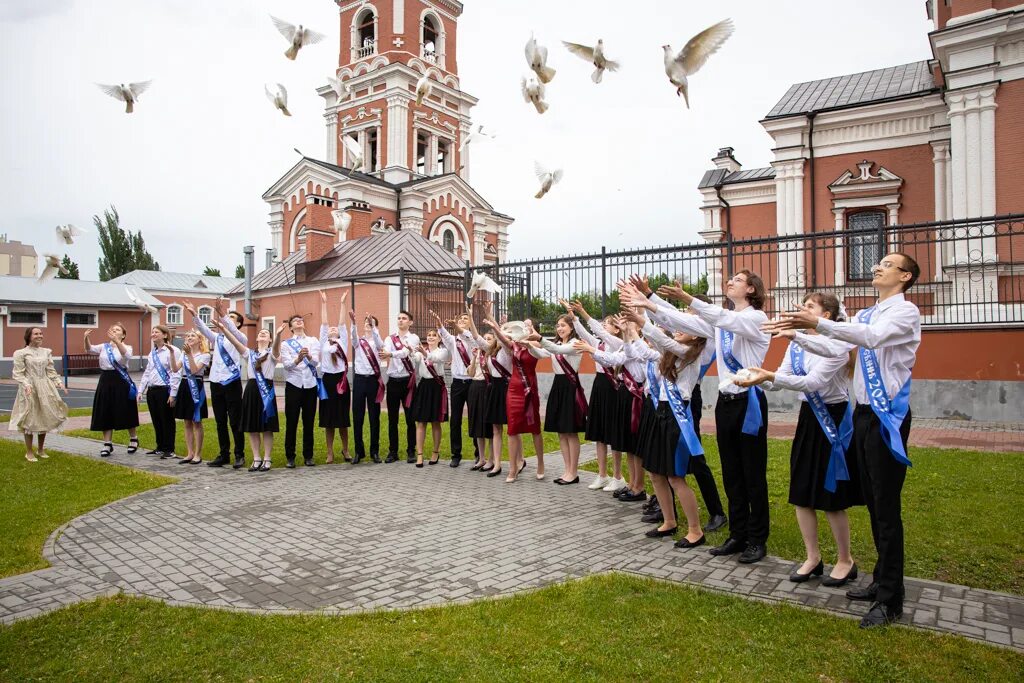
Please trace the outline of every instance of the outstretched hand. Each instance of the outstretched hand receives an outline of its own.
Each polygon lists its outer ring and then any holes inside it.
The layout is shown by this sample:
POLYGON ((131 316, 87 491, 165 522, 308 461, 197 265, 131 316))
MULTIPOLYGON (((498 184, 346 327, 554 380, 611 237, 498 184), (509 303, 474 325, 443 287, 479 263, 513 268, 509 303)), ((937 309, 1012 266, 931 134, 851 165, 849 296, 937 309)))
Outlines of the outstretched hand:
POLYGON ((748 376, 746 379, 735 378, 733 382, 736 386, 746 388, 758 384, 774 380, 774 373, 758 367, 747 368, 748 376))
POLYGON ((634 274, 629 277, 628 282, 639 291, 646 296, 651 294, 652 291, 649 285, 649 281, 647 276, 642 276, 638 274, 634 274))
POLYGON ((670 285, 666 284, 659 287, 657 291, 659 296, 667 300, 680 302, 687 305, 693 300, 693 296, 684 289, 678 281, 670 285))
POLYGON ((804 309, 799 309, 794 311, 780 313, 776 327, 781 330, 813 329, 817 327, 819 320, 818 316, 804 309))

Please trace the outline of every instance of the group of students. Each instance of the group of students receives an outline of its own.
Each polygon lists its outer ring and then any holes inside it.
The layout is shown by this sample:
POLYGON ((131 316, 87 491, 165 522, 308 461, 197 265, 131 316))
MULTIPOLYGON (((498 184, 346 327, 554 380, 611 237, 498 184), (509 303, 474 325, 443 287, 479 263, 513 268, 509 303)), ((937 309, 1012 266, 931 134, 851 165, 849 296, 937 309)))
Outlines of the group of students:
POLYGON ((407 462, 423 467, 428 426, 432 435, 431 466, 439 461, 442 422, 450 422, 451 467, 458 467, 462 457, 462 416, 465 409, 476 461, 471 469, 495 477, 502 474, 504 442, 509 452, 507 482, 515 482, 526 466, 522 436, 533 438, 538 480, 545 478, 542 431, 557 434, 564 466, 556 485, 579 484, 580 433, 597 445, 598 477, 588 488, 609 491, 622 502, 644 501, 644 521, 661 523, 646 534, 655 539, 679 534, 675 500, 680 502, 687 528, 675 547, 695 548, 705 544, 705 533, 729 525, 728 540, 708 552, 750 564, 765 558, 769 527, 766 390, 790 389, 799 392, 802 406, 791 452, 789 502, 795 507, 808 558, 789 577, 798 584, 820 576, 823 585, 842 586, 859 576, 851 552, 847 508, 867 504, 878 558, 869 587, 846 592, 849 598, 874 603, 860 625, 870 627, 893 622, 902 613, 904 565, 900 494, 906 473, 910 377, 920 339, 920 312, 904 295, 921 273, 911 256, 893 252, 872 269, 879 302, 848 321, 837 297, 827 292, 808 292, 800 308, 770 321, 763 310, 768 294, 758 275, 742 269, 725 282, 725 307, 673 285, 651 290, 645 277, 635 276, 618 284, 623 312, 598 322, 577 302, 562 301, 567 313, 557 319, 553 341, 540 336, 530 321, 498 323, 485 302, 480 334, 471 308, 454 320, 443 321, 435 313, 424 343, 411 330, 412 314, 399 312, 395 332, 383 339, 375 316, 365 315, 360 334, 343 292, 337 326, 328 325, 327 294, 321 290, 320 338, 306 336, 303 316, 294 315, 273 333, 261 330, 251 350, 239 329, 243 318, 219 302, 212 331, 186 302, 196 328, 186 334, 183 352, 171 346, 169 330, 158 324, 152 331, 153 348, 138 392, 125 369, 133 350, 124 343, 124 327, 112 326, 107 344, 85 346, 99 357, 102 372, 96 394, 91 428, 104 432, 103 457, 111 454, 110 430, 129 429, 129 454, 138 450, 136 402, 145 392, 156 432, 155 455, 173 458, 175 419, 184 420, 189 453, 180 463, 202 462, 202 421, 207 414, 203 376, 207 367, 221 453, 210 466, 229 465, 233 433, 235 469, 245 465, 241 433, 248 433, 254 458, 249 471, 267 471, 278 421, 273 379, 277 362, 285 369, 286 466, 296 466, 296 428, 302 416, 304 464, 313 466, 314 416, 326 431, 327 462, 334 462, 337 431, 345 460, 358 463, 368 455, 363 438, 364 418, 370 414, 369 459, 380 463, 380 404, 388 408, 388 463, 399 460, 398 415, 405 411, 407 462), (700 441, 700 381, 713 363, 717 366, 716 436, 728 509, 727 517, 700 441), (838 548, 838 560, 826 578, 817 538, 817 510, 825 512, 838 548), (550 357, 554 377, 542 419, 536 364, 550 357), (783 363, 774 373, 762 368, 772 336, 789 339, 783 363), (590 354, 599 369, 587 397, 578 371, 583 354, 590 354), (688 475, 696 480, 710 518, 703 528, 688 475), (656 494, 648 501, 644 480, 649 473, 656 494), (350 410, 356 454, 349 458, 350 410), (349 386, 349 334, 354 375, 349 386), (450 393, 444 378, 449 363, 452 377, 450 393), (627 459, 629 480, 623 478, 623 453, 627 459), (242 388, 243 364, 249 377, 242 388))

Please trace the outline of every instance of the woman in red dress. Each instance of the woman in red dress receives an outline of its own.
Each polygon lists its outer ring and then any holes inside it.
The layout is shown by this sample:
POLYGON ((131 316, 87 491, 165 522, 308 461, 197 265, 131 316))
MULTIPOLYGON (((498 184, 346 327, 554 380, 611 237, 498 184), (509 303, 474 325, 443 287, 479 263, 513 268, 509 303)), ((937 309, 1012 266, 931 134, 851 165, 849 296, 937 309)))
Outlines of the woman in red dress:
MULTIPOLYGON (((491 325, 499 342, 509 351, 512 362, 512 370, 506 397, 507 415, 508 419, 507 430, 509 446, 510 470, 506 482, 513 483, 526 466, 522 440, 522 434, 533 434, 534 445, 538 455, 538 480, 544 477, 543 448, 541 429, 539 391, 536 372, 537 360, 526 347, 512 340, 494 321, 484 320, 485 324, 491 325)), ((527 321, 527 333, 533 333, 532 328, 527 321)))

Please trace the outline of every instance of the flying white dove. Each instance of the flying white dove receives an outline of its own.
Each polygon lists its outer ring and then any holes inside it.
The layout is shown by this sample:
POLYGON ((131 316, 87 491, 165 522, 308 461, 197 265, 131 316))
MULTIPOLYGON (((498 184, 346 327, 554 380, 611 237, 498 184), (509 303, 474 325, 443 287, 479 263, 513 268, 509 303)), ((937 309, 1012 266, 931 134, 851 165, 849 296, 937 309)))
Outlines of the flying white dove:
POLYGON ((341 235, 345 235, 352 221, 352 216, 348 211, 342 210, 333 210, 332 214, 335 230, 341 235))
POLYGON ((534 104, 538 113, 542 114, 548 110, 549 106, 544 100, 545 88, 544 84, 538 81, 536 77, 531 76, 528 81, 525 77, 521 79, 521 84, 522 94, 525 102, 534 104))
POLYGON ((358 142, 349 135, 345 134, 341 134, 340 136, 349 155, 351 164, 350 170, 353 173, 362 169, 364 160, 363 156, 363 152, 358 142))
POLYGON ((424 100, 432 91, 432 85, 428 75, 424 74, 417 82, 416 87, 416 102, 417 106, 421 106, 424 100))
POLYGON ((126 293, 130 301, 141 310, 146 311, 155 316, 158 314, 157 309, 145 302, 135 294, 131 288, 126 285, 125 288, 126 293))
POLYGON ((548 51, 546 47, 538 45, 532 33, 531 36, 526 44, 525 49, 525 55, 527 63, 536 74, 541 83, 549 83, 555 75, 556 71, 546 65, 548 55, 548 51))
POLYGON ((725 19, 691 38, 678 54, 674 54, 670 45, 663 45, 665 71, 671 83, 677 87, 677 95, 683 96, 688 109, 688 77, 697 72, 734 32, 734 25, 731 19, 725 19))
POLYGON ((41 284, 46 281, 54 278, 58 272, 64 275, 68 275, 69 271, 62 266, 62 258, 53 254, 43 253, 45 265, 36 283, 41 284))
POLYGON ((69 245, 74 243, 74 238, 88 233, 84 230, 80 229, 73 225, 68 224, 66 225, 61 225, 56 227, 56 234, 58 239, 65 244, 69 245))
POLYGON ((606 59, 604 52, 603 39, 599 39, 595 47, 590 47, 585 45, 562 41, 564 46, 573 54, 591 63, 595 66, 595 70, 592 75, 592 79, 595 84, 601 83, 604 71, 617 71, 620 65, 618 62, 606 59))
POLYGON ((125 84, 114 85, 96 84, 99 88, 112 97, 126 103, 126 108, 125 113, 129 114, 134 112, 134 104, 138 102, 140 96, 151 84, 152 80, 147 81, 125 84))
POLYGON ((271 15, 271 19, 279 31, 289 42, 290 46, 285 53, 286 57, 291 60, 295 60, 300 49, 304 46, 317 43, 325 39, 325 35, 304 27, 301 24, 296 26, 271 15))
POLYGON ((288 97, 286 89, 282 84, 277 83, 274 91, 271 91, 269 87, 265 85, 265 92, 267 97, 275 107, 288 117, 292 116, 287 107, 287 99, 288 97))
POLYGON ((474 141, 479 139, 482 137, 488 137, 492 139, 496 138, 496 134, 485 132, 482 125, 478 125, 476 131, 471 130, 463 136, 459 149, 460 153, 470 144, 474 141))
POLYGON ((552 172, 547 171, 539 162, 535 162, 535 172, 541 183, 541 188, 535 196, 535 198, 540 199, 551 190, 552 186, 561 180, 563 173, 561 169, 556 170, 552 172))
POLYGON ((494 280, 484 273, 479 271, 475 271, 470 285, 465 298, 473 298, 477 292, 482 291, 491 292, 497 294, 502 294, 502 289, 494 280))
POLYGON ((349 85, 344 80, 329 76, 328 79, 329 83, 337 96, 339 104, 348 100, 352 95, 352 91, 349 85))

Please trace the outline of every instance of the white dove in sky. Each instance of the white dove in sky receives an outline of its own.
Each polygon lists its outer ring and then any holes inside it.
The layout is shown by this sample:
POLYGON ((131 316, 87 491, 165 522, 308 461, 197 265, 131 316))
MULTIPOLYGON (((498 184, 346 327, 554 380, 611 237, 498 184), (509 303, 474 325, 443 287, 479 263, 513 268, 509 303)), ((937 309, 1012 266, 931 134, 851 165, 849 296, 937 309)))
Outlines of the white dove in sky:
POLYGON ((151 84, 152 80, 147 81, 131 83, 126 85, 123 83, 115 85, 96 84, 99 88, 112 97, 126 103, 126 108, 125 113, 130 114, 134 112, 134 104, 138 102, 140 96, 151 84))
POLYGON ((496 134, 485 132, 483 125, 478 125, 476 131, 471 130, 463 136, 462 141, 459 148, 459 152, 462 152, 468 145, 482 137, 488 137, 492 139, 496 138, 496 134))
POLYGON ((88 233, 84 230, 80 229, 73 225, 68 224, 66 225, 61 225, 56 227, 56 233, 58 240, 65 244, 70 245, 74 243, 74 238, 88 233))
POLYGON ((363 152, 358 142, 349 135, 345 134, 341 134, 341 138, 349 155, 351 165, 350 169, 353 173, 362 169, 363 165, 363 152))
POLYGON ((530 67, 536 74, 541 83, 549 83, 554 77, 556 72, 554 69, 547 66, 548 51, 546 47, 538 45, 532 33, 530 38, 526 44, 525 49, 525 55, 527 62, 530 67))
POLYGON ((126 285, 125 288, 126 293, 130 301, 141 310, 146 311, 155 316, 159 313, 153 306, 145 302, 135 294, 131 288, 126 285))
POLYGON ((539 162, 535 162, 535 172, 541 184, 540 189, 534 198, 540 199, 550 191, 554 184, 558 183, 561 179, 563 174, 562 170, 558 169, 552 172, 547 171, 539 162))
POLYGON ((329 76, 328 79, 330 85, 336 94, 338 99, 339 104, 348 100, 352 96, 352 91, 349 85, 341 79, 329 76))
POLYGON ((427 74, 425 74, 416 82, 416 102, 417 106, 421 106, 424 100, 432 91, 432 83, 427 74))
POLYGON ((325 39, 325 35, 304 27, 300 24, 296 26, 271 15, 271 19, 279 31, 290 43, 290 47, 286 50, 285 55, 289 60, 295 60, 300 49, 304 46, 317 43, 325 39))
POLYGON ((563 44, 571 53, 591 63, 595 66, 595 70, 592 75, 592 79, 595 84, 601 83, 604 71, 617 71, 620 66, 618 62, 607 59, 604 53, 603 39, 599 39, 595 47, 591 47, 580 44, 564 41, 563 44))
POLYGON ((67 276, 69 273, 62 265, 62 258, 53 254, 43 253, 45 265, 37 281, 40 284, 54 278, 58 272, 67 276))
POLYGON ((283 115, 291 117, 291 114, 287 107, 287 99, 288 97, 286 88, 281 83, 276 83, 273 92, 270 87, 265 85, 265 92, 267 97, 276 108, 281 111, 283 115))
POLYGON ((522 94, 525 102, 529 103, 533 103, 538 113, 542 114, 548 110, 549 106, 544 100, 545 88, 544 84, 538 81, 536 77, 531 76, 528 81, 525 77, 521 78, 521 84, 522 94))
POLYGON ((503 289, 491 278, 485 273, 478 271, 474 271, 471 285, 466 294, 466 298, 471 299, 475 296, 477 292, 482 291, 491 292, 497 294, 501 294, 503 289))
POLYGON ((677 95, 683 96, 688 109, 688 77, 697 72, 734 32, 734 25, 731 19, 725 19, 691 38, 678 54, 674 54, 670 45, 663 45, 665 71, 671 83, 677 87, 677 95))
POLYGON ((335 230, 341 235, 345 235, 352 221, 352 216, 348 211, 342 210, 334 210, 332 214, 335 230))

